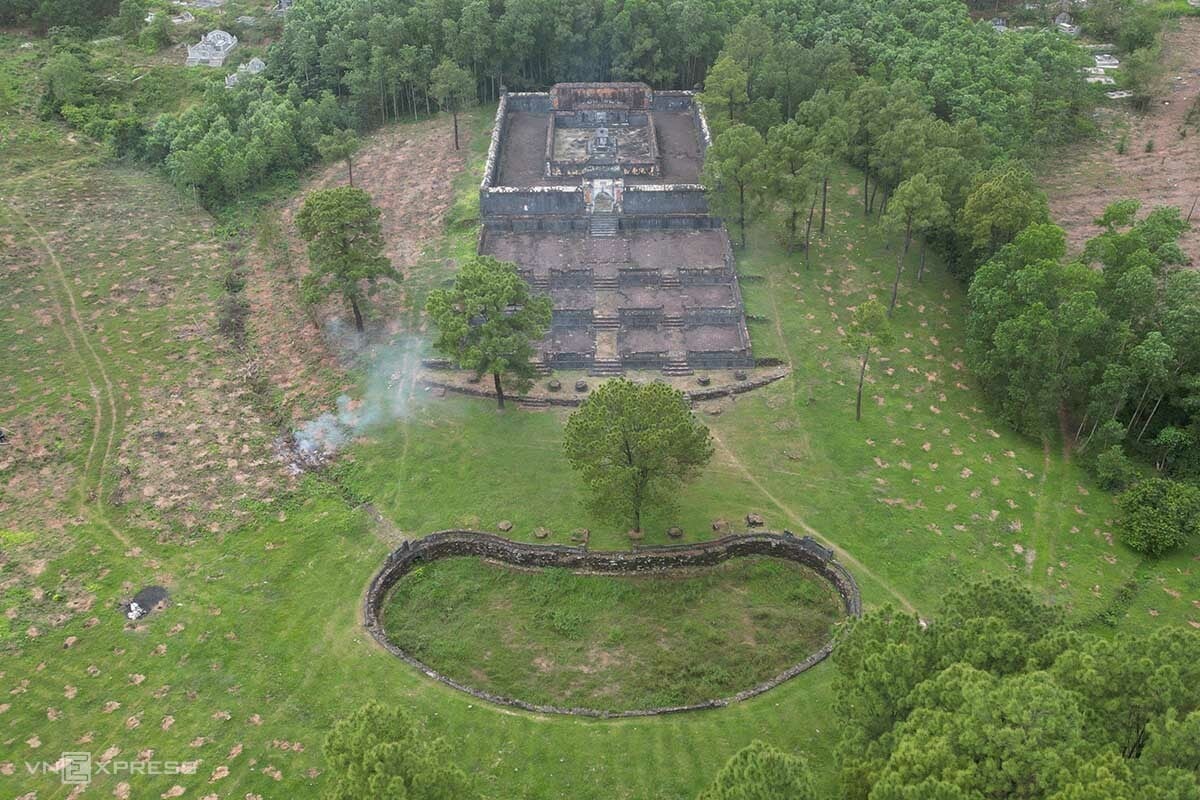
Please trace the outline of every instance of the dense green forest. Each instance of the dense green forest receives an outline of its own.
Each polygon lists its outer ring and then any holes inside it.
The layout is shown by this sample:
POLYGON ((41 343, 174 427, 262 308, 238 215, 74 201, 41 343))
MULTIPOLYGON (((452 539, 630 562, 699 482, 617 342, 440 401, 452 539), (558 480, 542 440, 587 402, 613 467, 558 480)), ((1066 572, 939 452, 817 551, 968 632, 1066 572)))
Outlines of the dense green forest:
MULTIPOLYGON (((494 99, 501 85, 519 91, 571 80, 639 80, 664 89, 702 86, 723 51, 746 71, 746 116, 764 132, 822 90, 844 94, 867 82, 880 87, 905 86, 907 106, 858 134, 859 142, 919 111, 949 125, 972 121, 987 146, 986 159, 1023 155, 1077 137, 1086 127, 1090 98, 1078 70, 1085 56, 1071 41, 1047 31, 1000 37, 989 26, 972 22, 959 0, 929 0, 914 4, 768 1, 723 5, 705 0, 558 3, 541 0, 496 3, 300 0, 288 14, 280 40, 270 49, 268 74, 226 94, 218 82, 204 100, 183 112, 147 119, 93 77, 87 47, 64 36, 47 79, 49 112, 75 116, 93 137, 114 141, 119 152, 162 165, 178 186, 197 189, 207 206, 225 204, 274 175, 301 167, 318 157, 312 131, 297 131, 293 114, 312 126, 312 102, 327 110, 330 95, 338 100, 341 112, 319 114, 321 132, 346 124, 362 129, 387 121, 438 110, 429 81, 434 66, 447 59, 471 71, 481 100, 494 99), (264 136, 263 129, 274 125, 291 133, 291 142, 264 136)), ((851 155, 862 162, 870 155, 861 148, 851 155)))
POLYGON ((838 706, 844 727, 838 751, 841 773, 841 797, 854 800, 966 800, 1008 798, 1184 800, 1198 796, 1197 756, 1200 732, 1200 639, 1190 632, 1168 631, 1108 638, 1077 632, 1064 624, 1062 609, 1043 605, 1026 589, 1009 582, 968 584, 948 593, 937 623, 926 627, 889 609, 872 612, 857 622, 836 650, 838 706))

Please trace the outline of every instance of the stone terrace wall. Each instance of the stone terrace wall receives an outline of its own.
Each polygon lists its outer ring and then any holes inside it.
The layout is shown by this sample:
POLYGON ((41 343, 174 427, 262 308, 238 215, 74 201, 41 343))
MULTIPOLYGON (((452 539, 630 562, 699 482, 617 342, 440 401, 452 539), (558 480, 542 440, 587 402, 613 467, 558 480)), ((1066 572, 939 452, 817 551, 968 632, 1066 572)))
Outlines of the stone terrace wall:
POLYGON ((550 113, 551 109, 550 97, 549 93, 501 93, 492 131, 488 154, 480 187, 481 195, 495 186, 499 168, 499 161, 506 134, 506 121, 508 112, 550 113))
POLYGON ((480 194, 481 214, 485 217, 496 215, 513 216, 532 216, 545 215, 568 216, 583 216, 586 211, 582 186, 547 186, 521 187, 502 186, 482 188, 480 194))
POLYGON ((694 92, 688 91, 661 90, 653 93, 650 106, 652 111, 670 112, 690 111, 694 106, 694 92))
POLYGON ((527 568, 561 568, 603 574, 645 574, 692 567, 716 565, 735 557, 762 555, 796 561, 818 572, 839 591, 846 614, 855 618, 863 614, 860 593, 853 576, 833 558, 833 552, 807 536, 798 538, 788 532, 733 535, 702 543, 639 548, 629 552, 593 552, 583 548, 515 542, 492 534, 452 529, 407 542, 391 553, 369 586, 364 604, 364 626, 385 649, 434 679, 486 701, 540 713, 556 713, 608 718, 645 716, 722 707, 760 694, 807 670, 829 656, 835 644, 833 639, 801 662, 770 679, 734 695, 690 705, 614 712, 587 708, 571 708, 534 704, 497 695, 463 684, 436 671, 408 654, 389 640, 382 624, 382 609, 390 589, 416 565, 451 556, 475 556, 527 568))
POLYGON ((578 109, 613 107, 626 107, 632 109, 646 109, 650 107, 650 99, 653 94, 649 86, 643 83, 561 83, 554 86, 550 91, 551 104, 554 109, 564 111, 578 109))
POLYGON ((634 184, 625 186, 623 194, 622 207, 623 213, 627 215, 641 215, 666 216, 682 214, 708 214, 708 205, 703 186, 699 184, 634 184))

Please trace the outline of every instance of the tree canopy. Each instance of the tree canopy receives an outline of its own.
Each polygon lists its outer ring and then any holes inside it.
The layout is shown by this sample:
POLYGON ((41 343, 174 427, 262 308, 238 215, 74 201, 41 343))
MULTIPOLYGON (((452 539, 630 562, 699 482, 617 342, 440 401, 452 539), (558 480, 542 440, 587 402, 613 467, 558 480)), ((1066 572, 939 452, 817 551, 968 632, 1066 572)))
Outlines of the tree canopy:
POLYGON ((635 384, 621 377, 601 384, 568 419, 564 436, 566 458, 585 482, 591 508, 600 516, 630 525, 633 531, 641 531, 644 511, 651 506, 666 510, 673 507, 676 494, 683 483, 694 476, 711 459, 713 448, 708 429, 696 419, 684 394, 664 383, 635 384))
POLYGON ((431 738, 423 726, 399 706, 370 702, 334 724, 323 745, 329 774, 324 797, 328 800, 360 800, 367 797, 390 798, 397 800, 467 800, 478 795, 465 773, 453 763, 448 746, 442 739, 431 738))
POLYGON ((1145 635, 1121 634, 1112 639, 1070 630, 1060 610, 1040 604, 1029 590, 1010 580, 965 585, 947 594, 942 613, 926 626, 887 607, 859 619, 835 651, 837 706, 844 732, 838 748, 843 798, 977 800, 988 797, 1039 798, 1129 797, 1184 798, 1200 794, 1195 753, 1185 749, 1194 740, 1200 697, 1200 638, 1185 632, 1164 630, 1145 635))
POLYGON ((383 253, 384 239, 379 221, 380 211, 372 204, 370 196, 363 190, 347 186, 313 191, 308 196, 296 219, 300 234, 308 243, 310 271, 301 281, 302 294, 306 302, 313 304, 333 294, 339 294, 352 309, 357 332, 364 332, 362 304, 382 280, 398 281, 400 276, 383 253))
POLYGON ((535 372, 531 360, 535 354, 535 346, 551 323, 551 300, 546 296, 533 294, 525 280, 518 274, 515 264, 500 261, 489 256, 472 256, 461 265, 452 288, 435 290, 430 294, 426 309, 439 329, 434 348, 463 368, 473 370, 477 376, 492 374, 499 407, 503 409, 505 396, 502 379, 507 375, 519 391, 527 388, 535 372))
POLYGON ((698 796, 699 800, 817 800, 808 763, 802 758, 784 753, 769 745, 757 740, 734 754, 718 773, 712 784, 698 796))

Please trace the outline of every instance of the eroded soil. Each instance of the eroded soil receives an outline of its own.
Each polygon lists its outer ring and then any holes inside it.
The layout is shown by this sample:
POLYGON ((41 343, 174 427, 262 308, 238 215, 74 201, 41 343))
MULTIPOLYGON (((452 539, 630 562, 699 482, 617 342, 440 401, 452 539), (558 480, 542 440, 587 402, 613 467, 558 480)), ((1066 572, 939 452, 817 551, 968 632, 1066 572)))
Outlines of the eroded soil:
MULTIPOLYGON (((1185 218, 1193 208, 1200 209, 1200 113, 1188 121, 1188 113, 1200 103, 1200 19, 1186 18, 1165 35, 1164 52, 1166 71, 1163 93, 1144 115, 1125 110, 1117 113, 1106 124, 1106 135, 1063 163, 1046 181, 1052 213, 1057 223, 1066 229, 1072 253, 1078 251, 1087 239, 1101 231, 1093 222, 1108 204, 1126 198, 1141 199, 1144 210, 1163 205, 1179 206, 1185 218), (1125 152, 1119 155, 1117 145, 1123 134, 1127 136, 1125 152)), ((1200 224, 1183 235, 1180 245, 1195 263, 1200 257, 1200 224)))

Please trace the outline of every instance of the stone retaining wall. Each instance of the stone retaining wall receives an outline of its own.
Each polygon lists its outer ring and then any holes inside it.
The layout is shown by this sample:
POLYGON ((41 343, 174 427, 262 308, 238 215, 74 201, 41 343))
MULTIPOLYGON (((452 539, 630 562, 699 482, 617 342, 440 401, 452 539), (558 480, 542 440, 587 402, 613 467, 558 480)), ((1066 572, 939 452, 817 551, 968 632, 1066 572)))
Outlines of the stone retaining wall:
MULTIPOLYGON (((685 391, 685 395, 692 402, 716 399, 742 394, 768 385, 785 377, 790 373, 790 369, 785 368, 776 373, 727 385, 685 391)), ((483 384, 465 386, 425 376, 419 380, 423 386, 472 397, 495 399, 497 393, 483 384)), ((530 399, 544 401, 549 405, 563 407, 579 407, 587 396, 567 394, 530 396, 506 394, 506 398, 518 403, 530 399)), ((591 365, 595 354, 569 353, 558 353, 546 364, 555 369, 588 369, 591 365)), ((454 365, 446 359, 423 359, 422 366, 432 369, 453 369, 454 365)), ((780 359, 758 359, 763 362, 757 366, 784 367, 780 359)))
POLYGON ((446 557, 471 556, 490 559, 525 568, 562 568, 597 574, 646 574, 699 566, 714 566, 732 558, 759 555, 792 560, 815 570, 837 589, 848 617, 862 616, 861 594, 852 575, 833 558, 833 552, 809 537, 794 537, 790 532, 732 535, 708 542, 652 547, 635 547, 633 551, 594 552, 581 547, 520 543, 490 534, 463 530, 448 530, 406 543, 391 553, 370 583, 364 604, 365 627, 381 646, 433 679, 485 701, 534 712, 609 718, 636 717, 721 707, 761 694, 821 662, 833 651, 833 638, 803 661, 768 680, 733 695, 690 705, 619 711, 534 704, 471 687, 442 674, 406 653, 388 639, 380 615, 390 589, 416 565, 446 557))

